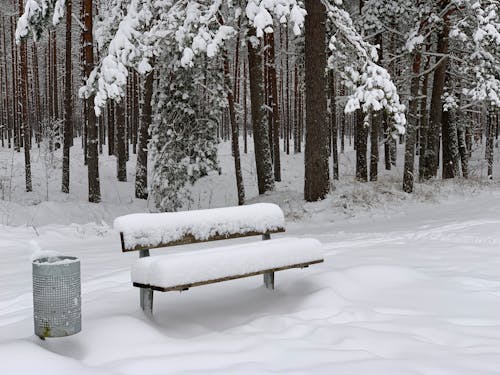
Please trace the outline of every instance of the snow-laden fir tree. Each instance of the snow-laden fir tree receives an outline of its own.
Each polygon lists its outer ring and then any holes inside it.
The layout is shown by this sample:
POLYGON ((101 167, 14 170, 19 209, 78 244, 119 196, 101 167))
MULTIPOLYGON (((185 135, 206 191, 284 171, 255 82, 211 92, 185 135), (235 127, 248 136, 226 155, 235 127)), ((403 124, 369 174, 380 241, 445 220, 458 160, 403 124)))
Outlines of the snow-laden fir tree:
POLYGON ((210 171, 217 169, 217 129, 225 101, 222 73, 215 66, 214 62, 208 64, 213 69, 202 69, 198 67, 194 67, 187 69, 180 67, 179 62, 170 60, 158 66, 164 74, 160 76, 154 102, 155 115, 151 129, 151 139, 149 148, 152 155, 153 167, 153 174, 151 184, 151 192, 156 208, 161 211, 176 211, 192 199, 190 191, 190 186, 210 171))

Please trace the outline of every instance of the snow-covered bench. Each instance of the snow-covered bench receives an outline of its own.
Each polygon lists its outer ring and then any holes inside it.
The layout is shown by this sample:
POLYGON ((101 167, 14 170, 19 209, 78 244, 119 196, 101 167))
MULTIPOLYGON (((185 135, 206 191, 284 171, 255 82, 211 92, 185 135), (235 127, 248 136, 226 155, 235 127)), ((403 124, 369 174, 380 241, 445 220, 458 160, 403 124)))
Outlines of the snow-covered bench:
POLYGON ((285 231, 284 214, 277 205, 263 203, 246 206, 168 213, 135 214, 118 217, 113 226, 120 232, 122 252, 139 251, 140 259, 132 266, 132 281, 134 286, 141 288, 140 299, 141 308, 148 314, 152 314, 153 302, 153 291, 183 291, 192 287, 263 274, 265 286, 270 289, 274 289, 274 272, 294 268, 305 268, 312 264, 324 262, 321 245, 316 239, 288 238, 270 240, 271 234, 285 231), (182 252, 151 257, 148 250, 156 248, 251 236, 262 235, 263 240, 269 241, 226 246, 216 248, 182 252))

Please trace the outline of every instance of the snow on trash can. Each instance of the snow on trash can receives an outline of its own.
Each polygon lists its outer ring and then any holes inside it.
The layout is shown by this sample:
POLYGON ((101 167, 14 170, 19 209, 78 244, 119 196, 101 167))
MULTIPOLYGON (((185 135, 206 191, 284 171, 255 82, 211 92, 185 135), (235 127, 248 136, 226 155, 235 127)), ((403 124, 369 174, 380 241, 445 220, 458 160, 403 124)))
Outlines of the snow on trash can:
POLYGON ((69 256, 50 256, 46 257, 41 257, 33 260, 33 291, 34 313, 34 324, 35 334, 43 339, 47 337, 61 337, 73 335, 81 331, 81 293, 80 262, 78 258, 69 256))

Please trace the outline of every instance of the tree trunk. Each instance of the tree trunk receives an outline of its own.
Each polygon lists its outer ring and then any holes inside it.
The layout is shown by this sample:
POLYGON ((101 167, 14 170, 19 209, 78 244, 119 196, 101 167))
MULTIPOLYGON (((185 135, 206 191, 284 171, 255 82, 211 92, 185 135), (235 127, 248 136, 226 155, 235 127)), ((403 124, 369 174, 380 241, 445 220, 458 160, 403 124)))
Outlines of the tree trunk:
POLYGON ((383 119, 383 115, 382 111, 375 111, 372 116, 372 120, 370 138, 370 146, 371 144, 370 153, 370 181, 378 181, 378 172, 379 150, 379 134, 380 128, 382 124, 383 119))
POLYGON ((329 71, 330 79, 330 104, 331 142, 332 164, 332 180, 339 180, 339 173, 338 150, 337 142, 338 140, 338 131, 337 114, 336 91, 335 78, 335 74, 333 70, 329 71))
POLYGON ((247 105, 247 90, 248 92, 247 83, 247 69, 245 61, 243 65, 244 76, 242 86, 243 84, 243 132, 244 148, 244 152, 246 155, 248 151, 247 128, 247 124, 248 120, 247 115, 248 111, 247 110, 248 106, 247 105))
POLYGON ((269 73, 271 93, 270 101, 271 100, 273 126, 272 126, 274 142, 273 147, 274 177, 276 181, 281 181, 280 149, 279 142, 279 135, 280 119, 278 101, 277 78, 275 55, 275 46, 274 33, 268 34, 269 52, 268 56, 269 58, 269 73))
POLYGON ((486 143, 486 156, 488 168, 488 178, 491 179, 493 178, 493 171, 494 151, 494 147, 495 127, 496 121, 495 114, 491 108, 490 108, 488 112, 487 122, 486 143))
POLYGON ((314 0, 305 0, 307 14, 305 22, 305 59, 306 107, 306 131, 305 154, 305 173, 304 196, 306 201, 316 201, 325 198, 329 190, 329 143, 327 119, 325 76, 326 62, 326 9, 320 1, 314 0))
MULTIPOLYGON (((96 117, 94 107, 94 95, 91 95, 86 101, 86 106, 87 142, 86 141, 87 149, 88 183, 89 202, 98 203, 101 201, 99 173, 98 136, 97 132, 96 117)), ((83 16, 84 20, 83 24, 85 28, 83 32, 84 54, 84 75, 87 79, 94 68, 93 37, 93 17, 92 0, 83 0, 83 16)))
MULTIPOLYGON (((27 91, 28 79, 26 39, 23 39, 20 44, 21 73, 19 79, 19 85, 21 88, 22 110, 21 129, 21 134, 24 141, 25 176, 25 185, 27 193, 32 191, 31 165, 30 156, 30 132, 28 120, 28 95, 27 91)), ((23 0, 19 0, 19 15, 22 16, 23 12, 23 0)))
POLYGON ((460 155, 460 159, 462 171, 462 176, 467 179, 468 177, 468 151, 466 139, 466 126, 465 121, 460 121, 457 126, 458 140, 459 151, 460 155))
POLYGON ((126 99, 122 98, 119 103, 115 103, 116 112, 115 114, 116 118, 116 137, 117 141, 116 146, 117 150, 117 180, 123 182, 127 181, 127 175, 126 164, 127 160, 126 155, 126 147, 127 141, 126 130, 125 113, 126 99))
POLYGON ((425 164, 424 155, 427 148, 428 132, 428 125, 429 123, 427 105, 427 96, 428 90, 429 74, 426 74, 423 81, 422 88, 422 98, 420 104, 420 139, 419 162, 419 180, 423 182, 423 177, 425 169, 425 164))
POLYGON ((405 160, 404 165, 403 190, 407 193, 412 193, 414 186, 414 170, 415 150, 418 120, 418 108, 419 80, 419 76, 421 64, 421 53, 416 53, 413 59, 411 85, 409 112, 409 121, 406 128, 405 160))
POLYGON ((65 92, 64 96, 65 108, 65 113, 63 149, 62 178, 62 193, 69 193, 70 175, 70 149, 72 141, 72 91, 72 20, 72 0, 66 0, 66 16, 65 55, 65 92))
POLYGON ((248 38, 248 59, 249 67, 250 95, 252 119, 253 134, 259 195, 274 189, 274 180, 272 166, 270 145, 268 137, 266 111, 264 97, 265 90, 264 83, 264 72, 262 60, 262 52, 260 46, 252 44, 256 38, 256 29, 249 25, 248 38))
POLYGON ((108 156, 115 155, 115 146, 116 142, 115 135, 115 106, 113 101, 109 101, 108 105, 107 106, 107 114, 108 120, 107 118, 108 130, 108 156))
POLYGON ((356 128, 355 139, 356 161, 356 179, 361 182, 368 182, 367 150, 368 127, 365 124, 365 115, 361 109, 356 110, 356 128))
MULTIPOLYGON (((434 77, 431 101, 430 116, 426 149, 424 155, 424 163, 422 177, 424 179, 429 179, 436 176, 439 163, 439 136, 442 118, 442 97, 444 89, 447 65, 447 58, 444 58, 434 72, 434 77)), ((441 55, 447 54, 449 42, 448 38, 449 30, 449 26, 447 20, 445 20, 444 26, 438 37, 437 48, 437 53, 441 55)))
POLYGON ((227 98, 229 110, 229 117, 231 129, 232 152, 234 160, 237 191, 238 199, 238 205, 244 205, 245 201, 245 192, 243 182, 241 166, 239 144, 239 134, 236 119, 235 102, 234 104, 233 87, 234 87, 231 83, 231 79, 228 54, 225 50, 223 53, 223 59, 224 77, 226 86, 227 98))
POLYGON ((58 77, 57 60, 57 50, 56 39, 57 41, 55 30, 54 32, 52 42, 52 51, 53 49, 52 55, 53 83, 52 87, 53 91, 54 118, 58 119, 60 118, 59 113, 59 106, 58 97, 59 99, 58 90, 58 81, 59 75, 58 77))
POLYGON ((135 196, 139 199, 148 199, 148 181, 147 177, 148 167, 148 152, 149 130, 152 120, 152 101, 154 81, 154 71, 151 71, 146 77, 144 85, 144 101, 142 111, 142 120, 141 118, 138 139, 138 148, 136 169, 135 190, 135 196))
POLYGON ((454 116, 454 110, 450 109, 442 113, 442 132, 443 136, 442 140, 443 150, 443 164, 442 175, 443 179, 453 178, 459 175, 459 169, 460 157, 458 141, 458 133, 457 129, 456 116, 454 116))

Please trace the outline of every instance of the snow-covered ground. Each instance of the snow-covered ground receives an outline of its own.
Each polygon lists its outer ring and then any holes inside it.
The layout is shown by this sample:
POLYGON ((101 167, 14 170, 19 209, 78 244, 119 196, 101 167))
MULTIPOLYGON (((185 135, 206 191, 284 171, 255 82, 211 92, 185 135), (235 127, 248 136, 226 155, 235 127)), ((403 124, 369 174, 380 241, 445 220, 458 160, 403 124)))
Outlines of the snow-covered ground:
MULTIPOLYGON (((299 199, 302 175, 300 156, 284 158, 284 182, 278 185, 278 193, 252 201, 271 200, 280 203, 287 215, 287 236, 316 238, 324 244, 326 262, 303 270, 290 270, 276 274, 276 290, 271 292, 264 288, 260 276, 195 288, 183 293, 156 293, 154 319, 145 318, 138 305, 138 290, 130 285, 130 268, 138 254, 121 254, 119 235, 107 224, 118 214, 148 210, 146 204, 130 199, 133 184, 114 182, 114 160, 106 157, 101 164, 104 203, 98 206, 85 203, 84 170, 75 164, 72 194, 68 198, 58 193, 59 173, 53 179, 48 202, 44 202, 44 193, 22 193, 22 171, 13 179, 12 202, 2 201, 4 225, 0 229, 0 374, 86 374, 255 373, 390 374, 498 374, 500 370, 500 192, 497 182, 486 184, 477 180, 418 185, 416 194, 410 196, 400 192, 400 174, 383 172, 380 183, 356 184, 348 176, 353 154, 342 155, 344 179, 328 199, 319 203, 305 204, 299 199), (41 341, 33 335, 30 257, 38 247, 80 257, 82 263, 83 331, 71 337, 41 341)), ((223 171, 221 176, 213 175, 195 187, 199 200, 192 207, 234 205, 228 147, 221 155, 223 171)), ((256 195, 250 156, 243 159, 248 196, 256 195)), ((480 177, 481 164, 478 160, 474 169, 480 177)), ((39 169, 37 187, 44 187, 39 169)), ((252 241, 247 239, 225 242, 240 243, 252 241)), ((0 156, 7 159, 10 154, 4 151, 0 156)))

